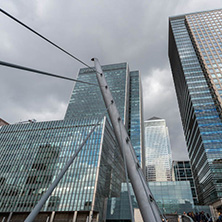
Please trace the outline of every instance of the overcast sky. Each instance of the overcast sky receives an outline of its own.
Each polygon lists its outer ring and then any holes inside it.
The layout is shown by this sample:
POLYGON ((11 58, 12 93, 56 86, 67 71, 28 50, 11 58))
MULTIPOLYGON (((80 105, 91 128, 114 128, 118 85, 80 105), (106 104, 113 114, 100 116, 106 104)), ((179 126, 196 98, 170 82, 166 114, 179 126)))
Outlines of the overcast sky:
MULTIPOLYGON (((200 11, 221 8, 222 4, 221 0, 110 0, 64 0, 43 0, 39 1, 15 0, 1 0, 0 7, 40 33, 90 65, 94 64, 89 60, 93 57, 98 57, 102 65, 124 62, 128 62, 131 70, 140 70, 142 78, 145 120, 155 115, 166 119, 169 130, 174 160, 188 159, 186 150, 175 92, 168 57, 168 18, 171 16, 200 11)), ((37 75, 0 66, 0 118, 10 123, 31 119, 41 121, 63 119, 73 86, 72 82, 37 75)), ((75 78, 82 65, 52 46, 4 15, 0 12, 0 60, 75 78)))

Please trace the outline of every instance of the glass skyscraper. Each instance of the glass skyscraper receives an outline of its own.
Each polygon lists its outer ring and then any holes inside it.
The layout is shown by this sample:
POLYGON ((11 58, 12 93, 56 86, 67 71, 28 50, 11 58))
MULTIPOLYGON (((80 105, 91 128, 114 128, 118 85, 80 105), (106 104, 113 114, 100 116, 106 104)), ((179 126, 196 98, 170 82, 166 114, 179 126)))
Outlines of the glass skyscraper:
MULTIPOLYGON (((0 184, 1 188, 0 197, 0 212, 25 212, 29 211, 33 208, 55 178, 96 123, 95 119, 85 119, 83 120, 77 120, 55 121, 24 124, 19 124, 4 126, 0 129, 1 154, 0 161, 0 184)), ((79 154, 44 206, 42 211, 93 211, 95 216, 102 211, 105 199, 105 197, 114 195, 118 197, 124 173, 122 165, 122 159, 111 128, 106 118, 98 125, 96 130, 88 140, 82 151, 79 154)))
POLYGON ((221 110, 221 97, 222 93, 221 89, 222 77, 222 43, 221 39, 222 29, 222 10, 209 11, 171 17, 169 21, 169 57, 175 85, 180 112, 190 160, 199 201, 202 204, 210 204, 221 209, 222 187, 222 133, 221 110))
MULTIPOLYGON (((106 110, 99 86, 83 84, 83 83, 76 82, 73 90, 65 116, 65 119, 82 118, 102 115, 106 110)), ((103 71, 106 77, 107 83, 113 95, 113 97, 118 108, 120 114, 126 126, 128 126, 129 104, 129 70, 127 62, 118 64, 102 66, 103 71)), ((78 75, 78 80, 94 83, 97 83, 96 73, 92 69, 86 68, 81 68, 78 75)))
POLYGON ((154 117, 149 119, 144 122, 145 130, 145 159, 146 173, 146 177, 147 181, 172 181, 172 175, 171 171, 172 163, 172 157, 169 137, 168 128, 164 119, 156 118, 158 117, 154 117))
POLYGON ((142 100, 143 102, 142 91, 141 79, 140 76, 139 71, 131 71, 130 74, 129 98, 129 123, 128 128, 129 134, 133 148, 134 148, 137 158, 141 164, 142 167, 145 172, 145 158, 144 141, 143 114, 143 107, 142 100))
MULTIPOLYGON (((139 71, 130 71, 127 63, 121 63, 117 64, 107 65, 101 66, 112 94, 118 109, 126 128, 128 132, 137 157, 141 164, 142 168, 144 168, 144 159, 142 159, 144 155, 142 155, 144 151, 143 146, 143 130, 142 123, 143 125, 142 104, 142 92, 140 75, 139 71)), ((102 96, 100 92, 100 88, 93 85, 88 85, 77 82, 74 87, 67 110, 65 115, 65 119, 81 118, 90 117, 98 117, 102 115, 106 110, 102 96)), ((96 74, 92 69, 84 68, 79 71, 78 79, 84 81, 93 83, 97 83, 96 74)))
MULTIPOLYGON (((41 214, 37 216, 37 220, 44 221, 48 220, 56 222, 88 220, 92 216, 92 221, 100 221, 104 220, 106 216, 105 211, 108 197, 120 196, 121 184, 125 179, 122 157, 107 115, 105 106, 103 102, 99 87, 85 84, 77 82, 74 87, 64 120, 44 122, 26 122, 4 126, 0 126, 0 165, 1 169, 0 174, 0 220, 5 220, 10 217, 9 213, 12 213, 11 221, 19 222, 24 220, 28 214, 33 208, 67 162, 95 125, 98 124, 97 128, 90 137, 70 168, 51 195, 41 210, 41 214)), ((114 98, 126 127, 129 132, 136 154, 142 165, 142 151, 143 137, 141 136, 142 128, 142 110, 141 87, 140 75, 138 71, 130 72, 127 63, 102 66, 114 98)), ((89 69, 80 69, 78 79, 90 82, 97 83, 96 74, 89 69)))

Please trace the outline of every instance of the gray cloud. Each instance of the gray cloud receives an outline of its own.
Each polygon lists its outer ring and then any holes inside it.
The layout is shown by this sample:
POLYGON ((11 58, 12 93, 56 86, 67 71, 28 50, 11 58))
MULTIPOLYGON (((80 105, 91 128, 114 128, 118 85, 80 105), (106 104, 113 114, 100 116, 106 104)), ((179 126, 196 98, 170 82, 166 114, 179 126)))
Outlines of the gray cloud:
MULTIPOLYGON (((127 61, 131 70, 140 70, 142 78, 144 94, 144 107, 145 119, 155 116, 159 116, 166 119, 170 134, 174 159, 187 158, 186 149, 179 114, 173 82, 168 60, 168 17, 170 16, 199 11, 213 9, 221 7, 221 0, 196 0, 146 1, 120 0, 104 1, 94 0, 73 1, 69 0, 65 1, 54 0, 44 1, 32 1, 19 0, 1 2, 1 7, 41 33, 90 65, 92 57, 98 57, 103 65, 127 61)), ((0 67, 0 77, 1 81, 0 94, 1 105, 0 110, 0 117, 12 123, 33 118, 39 121, 59 119, 63 118, 73 85, 71 82, 31 74, 27 72, 0 67)), ((1 31, 0 60, 18 64, 75 78, 79 69, 83 66, 23 28, 4 15, 0 14, 1 31)))

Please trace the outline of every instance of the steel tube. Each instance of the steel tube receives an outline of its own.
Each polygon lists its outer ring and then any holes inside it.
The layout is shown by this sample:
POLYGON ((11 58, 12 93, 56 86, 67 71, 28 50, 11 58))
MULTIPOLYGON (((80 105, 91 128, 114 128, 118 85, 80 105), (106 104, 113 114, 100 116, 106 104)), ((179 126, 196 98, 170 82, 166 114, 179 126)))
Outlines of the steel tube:
POLYGON ((97 73, 96 75, 106 107, 110 106, 108 112, 114 131, 117 140, 122 154, 125 150, 125 155, 128 172, 129 176, 140 210, 142 217, 145 222, 161 222, 161 218, 159 214, 158 208, 149 189, 141 168, 133 148, 127 132, 123 123, 121 119, 113 98, 108 86, 100 64, 97 58, 93 58, 92 61, 94 61, 95 66, 97 73))

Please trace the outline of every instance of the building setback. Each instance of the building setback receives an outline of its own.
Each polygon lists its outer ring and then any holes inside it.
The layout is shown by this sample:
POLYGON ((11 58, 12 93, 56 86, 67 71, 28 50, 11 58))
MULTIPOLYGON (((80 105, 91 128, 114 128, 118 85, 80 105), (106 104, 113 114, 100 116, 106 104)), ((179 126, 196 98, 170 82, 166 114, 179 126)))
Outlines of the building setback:
POLYGON ((169 56, 180 112, 182 122, 190 159, 191 166, 197 191, 199 202, 206 205, 210 204, 219 210, 222 204, 222 135, 221 109, 222 81, 222 43, 221 39, 222 19, 222 10, 214 10, 212 11, 202 12, 178 16, 169 18, 169 56))
POLYGON ((144 122, 145 130, 145 156, 146 176, 146 180, 149 181, 172 181, 171 166, 172 168, 172 157, 169 137, 168 128, 166 125, 166 121, 163 119, 155 117, 152 117, 144 122))

